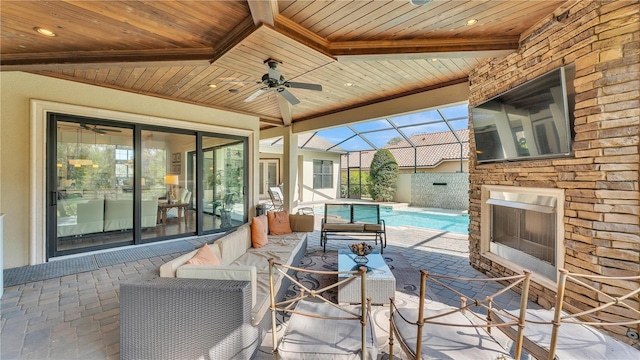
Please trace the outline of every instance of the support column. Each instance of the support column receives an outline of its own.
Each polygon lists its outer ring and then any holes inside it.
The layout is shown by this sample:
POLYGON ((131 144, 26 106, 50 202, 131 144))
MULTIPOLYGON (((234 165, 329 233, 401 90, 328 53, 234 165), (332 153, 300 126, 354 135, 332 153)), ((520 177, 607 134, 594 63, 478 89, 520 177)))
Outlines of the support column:
POLYGON ((298 135, 293 133, 292 132, 292 127, 287 127, 283 136, 284 149, 283 150, 283 178, 284 186, 283 190, 284 200, 284 208, 290 212, 297 206, 295 193, 298 183, 298 135))

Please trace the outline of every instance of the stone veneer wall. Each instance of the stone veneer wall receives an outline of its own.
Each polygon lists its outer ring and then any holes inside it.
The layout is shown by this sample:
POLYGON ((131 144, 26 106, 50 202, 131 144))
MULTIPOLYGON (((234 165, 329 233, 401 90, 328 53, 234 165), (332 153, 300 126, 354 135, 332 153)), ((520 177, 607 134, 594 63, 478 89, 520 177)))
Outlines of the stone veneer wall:
POLYGON ((468 210, 469 204, 469 173, 415 173, 411 175, 411 206, 461 210, 468 210), (447 184, 445 185, 434 185, 434 183, 447 184))
MULTIPOLYGON (((484 184, 565 189, 564 242, 566 250, 564 268, 575 272, 616 276, 631 276, 640 274, 639 182, 639 124, 640 32, 639 5, 637 1, 585 1, 567 2, 522 35, 518 51, 504 58, 493 59, 479 65, 470 75, 470 107, 565 64, 575 64, 576 76, 574 83, 576 96, 573 148, 574 156, 554 159, 485 164, 477 164, 475 157, 475 143, 471 135, 470 184, 470 263, 477 269, 496 276, 512 272, 508 269, 483 257, 480 252, 481 232, 480 226, 481 188, 484 184)), ((575 288, 567 288, 568 309, 586 308, 599 304, 596 294, 576 293, 575 288)), ((555 292, 533 282, 531 292, 532 299, 547 307, 553 305, 555 292)), ((604 281, 598 284, 603 290, 618 293, 637 288, 640 284, 629 281, 604 281)), ((606 327, 611 334, 628 343, 638 346, 638 342, 625 337, 627 327, 606 327)), ((600 319, 614 319, 637 316, 622 309, 615 314, 601 312, 600 319)), ((631 330, 638 332, 640 326, 634 325, 631 330)), ((637 297, 633 303, 640 308, 637 297)))

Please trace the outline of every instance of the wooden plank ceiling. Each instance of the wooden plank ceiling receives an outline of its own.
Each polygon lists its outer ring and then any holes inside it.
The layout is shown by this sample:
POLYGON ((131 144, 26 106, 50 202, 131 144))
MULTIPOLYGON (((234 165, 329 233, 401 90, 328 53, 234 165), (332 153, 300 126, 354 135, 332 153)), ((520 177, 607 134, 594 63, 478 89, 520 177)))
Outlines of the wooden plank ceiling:
POLYGON ((0 67, 2 71, 18 70, 179 101, 255 115, 261 118, 263 128, 282 125, 282 117, 275 91, 267 91, 250 103, 243 100, 264 85, 257 83, 268 70, 264 61, 270 58, 283 62, 278 68, 287 80, 322 85, 323 92, 300 89, 288 89, 301 102, 291 107, 293 122, 373 102, 405 95, 448 84, 466 81, 469 71, 484 58, 505 55, 517 49, 520 38, 527 29, 542 19, 550 16, 565 1, 553 0, 509 1, 499 0, 433 1, 421 6, 413 6, 406 0, 380 1, 330 1, 286 0, 210 1, 3 1, 0 10, 0 67), (57 36, 47 38, 34 31, 37 26, 53 31, 57 36), (465 24, 470 18, 478 21, 473 27, 465 24))

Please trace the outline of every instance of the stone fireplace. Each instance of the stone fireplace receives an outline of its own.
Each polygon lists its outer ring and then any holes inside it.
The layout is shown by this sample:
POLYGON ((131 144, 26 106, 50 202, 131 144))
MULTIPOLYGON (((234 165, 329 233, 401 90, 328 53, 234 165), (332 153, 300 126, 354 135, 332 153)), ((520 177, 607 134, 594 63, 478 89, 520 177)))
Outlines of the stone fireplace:
POLYGON ((554 287, 558 272, 559 264, 564 263, 564 248, 563 244, 564 228, 563 218, 564 208, 563 204, 564 190, 556 189, 484 185, 482 189, 482 203, 481 220, 483 232, 481 236, 482 250, 484 256, 515 272, 522 273, 523 269, 531 270, 537 282, 550 288, 554 287))
MULTIPOLYGON (((579 274, 613 276, 637 276, 640 272, 640 111, 638 75, 640 71, 640 29, 637 25, 640 12, 637 2, 580 0, 563 3, 558 9, 521 35, 518 50, 505 57, 487 60, 479 64, 469 75, 469 106, 473 107, 554 69, 565 66, 575 66, 574 89, 568 111, 573 117, 571 125, 571 151, 569 155, 546 159, 477 163, 474 133, 470 137, 469 183, 469 235, 470 265, 491 276, 512 275, 523 267, 523 259, 541 265, 532 281, 529 298, 548 309, 554 305, 556 280, 553 268, 563 268, 579 274), (521 201, 518 189, 531 189, 530 194, 543 196, 531 201, 521 201), (548 250, 553 231, 548 229, 555 220, 554 252, 548 250), (530 210, 529 206, 546 206, 555 202, 555 209, 538 208, 538 212, 530 210)), ((574 288, 566 288, 564 309, 574 313, 601 305, 604 301, 594 293, 574 288)), ((639 281, 602 281, 591 285, 608 293, 623 294, 640 287, 639 281)), ((639 347, 638 339, 627 335, 640 333, 640 324, 625 326, 608 326, 603 329, 618 339, 639 347)), ((603 320, 634 318, 633 314, 618 311, 610 313, 604 311, 595 317, 603 320)), ((640 308, 640 299, 629 299, 633 307, 640 308)))

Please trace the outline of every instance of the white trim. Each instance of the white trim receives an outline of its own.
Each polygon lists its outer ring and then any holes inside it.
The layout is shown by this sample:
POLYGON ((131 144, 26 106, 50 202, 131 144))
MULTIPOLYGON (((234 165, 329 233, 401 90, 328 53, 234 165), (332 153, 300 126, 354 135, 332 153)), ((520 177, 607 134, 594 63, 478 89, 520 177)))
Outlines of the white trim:
MULTIPOLYGON (((564 224, 564 190, 553 188, 538 188, 511 186, 482 185, 481 190, 481 232, 480 255, 485 258, 490 260, 515 272, 520 273, 526 268, 497 254, 491 252, 490 247, 490 241, 491 221, 490 217, 491 211, 490 205, 488 202, 491 196, 491 192, 504 192, 520 194, 532 194, 552 197, 556 197, 556 206, 555 210, 556 218, 556 270, 564 267, 565 252, 564 237, 565 239, 564 224)), ((556 291, 557 287, 556 283, 560 272, 556 272, 556 282, 536 272, 532 272, 532 280, 548 289, 556 291)))
MULTIPOLYGON (((105 119, 122 122, 161 126, 191 130, 234 135, 248 138, 249 163, 248 178, 253 180, 253 157, 255 133, 251 130, 232 128, 216 125, 204 124, 174 119, 109 110, 43 100, 30 99, 30 187, 29 252, 29 264, 33 265, 46 262, 46 162, 47 114, 51 112, 105 119)), ((247 198, 248 204, 253 204, 253 195, 250 190, 247 198)))

